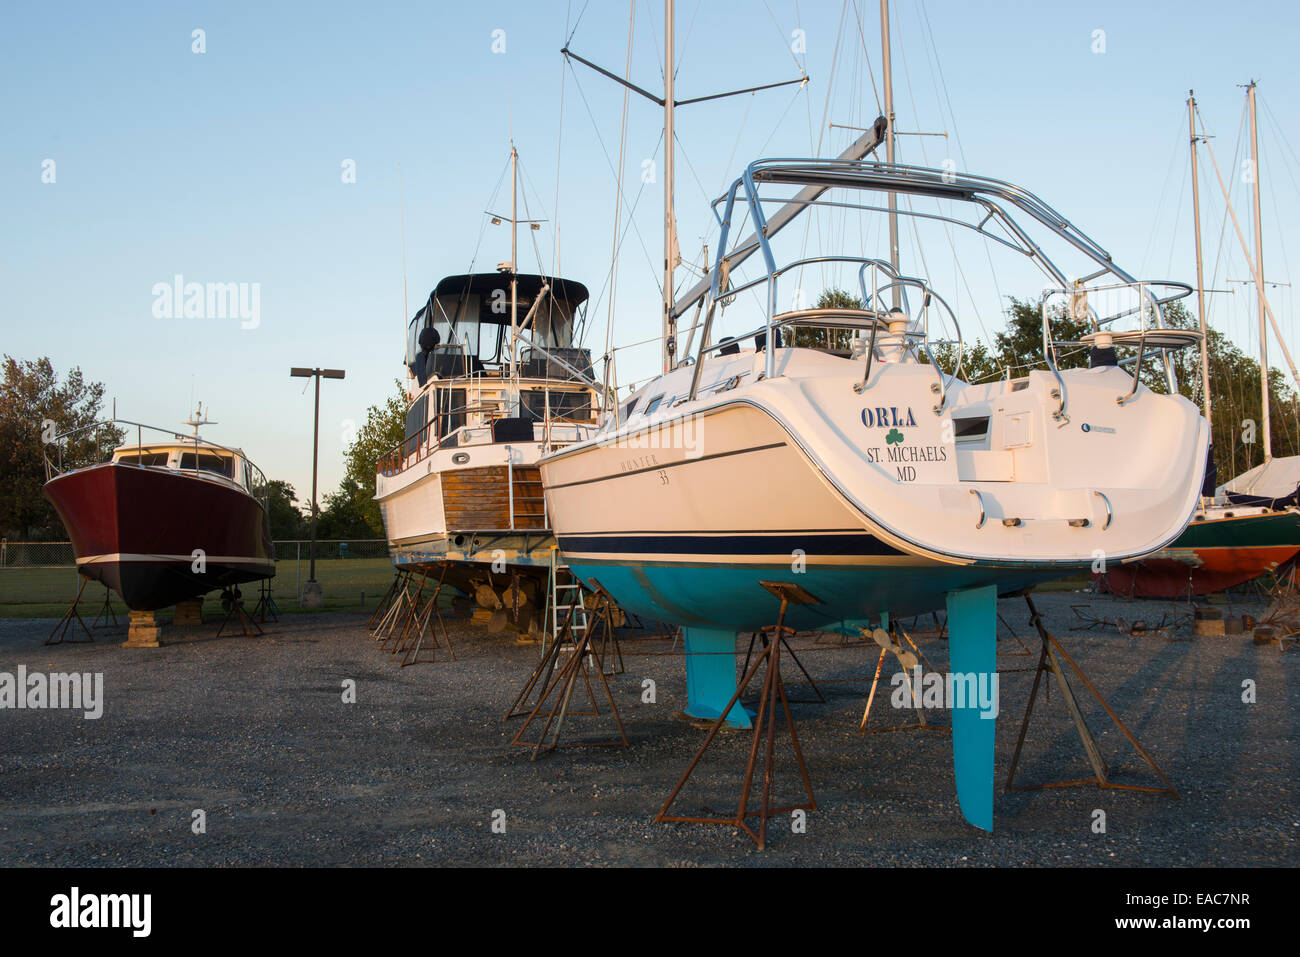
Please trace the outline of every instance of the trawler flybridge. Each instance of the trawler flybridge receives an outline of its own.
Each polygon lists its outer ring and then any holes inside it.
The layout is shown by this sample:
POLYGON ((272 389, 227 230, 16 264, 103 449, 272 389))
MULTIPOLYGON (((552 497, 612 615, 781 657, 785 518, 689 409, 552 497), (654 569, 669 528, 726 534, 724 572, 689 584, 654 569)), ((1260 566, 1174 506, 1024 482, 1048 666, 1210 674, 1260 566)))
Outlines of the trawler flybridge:
MULTIPOLYGON (((1006 182, 967 174, 858 160, 764 159, 751 163, 713 206, 720 232, 706 286, 672 306, 674 317, 694 308, 698 319, 685 334, 695 354, 648 383, 606 416, 599 433, 544 456, 540 464, 552 526, 570 567, 584 580, 596 579, 628 610, 684 626, 690 714, 718 718, 735 691, 735 635, 772 624, 779 610, 772 583, 797 585, 816 600, 788 607, 787 625, 857 634, 892 618, 948 605, 953 672, 987 674, 996 670, 996 596, 1105 562, 1119 563, 1162 547, 1183 531, 1196 504, 1206 460, 1207 427, 1194 405, 1177 394, 1169 351, 1199 342, 1199 332, 1166 328, 1162 306, 1192 290, 1179 282, 1137 282, 1108 253, 1034 195, 1006 182), (779 264, 772 241, 780 226, 816 207, 925 218, 968 230, 1038 265, 1057 292, 1043 306, 1043 368, 992 383, 970 384, 960 378, 963 344, 953 311, 930 279, 906 275, 888 261, 860 255, 799 256, 779 264), (814 266, 845 270, 856 278, 858 306, 780 310, 781 284, 792 272, 814 266), (1045 232, 1091 263, 1092 272, 1072 282, 1031 235, 1045 232), (760 303, 750 330, 715 340, 720 312, 760 303), (1059 309, 1092 327, 1079 343, 1059 342, 1051 329, 1059 309), (950 373, 937 361, 932 327, 942 322, 956 331, 950 373), (884 202, 891 197, 936 197, 953 212, 925 212, 884 202), (1063 347, 1090 349, 1092 368, 1062 370, 1057 357, 1063 347), (1151 391, 1138 375, 1148 362, 1162 363, 1169 395, 1151 391), (757 276, 738 280, 738 263, 758 252, 757 276), (744 219, 754 235, 737 242, 731 232, 744 219), (814 340, 823 329, 826 347, 791 344, 814 340)), ((968 820, 991 829, 992 722, 956 708, 953 719, 959 797, 968 820)), ((747 726, 749 717, 735 704, 726 719, 747 726)))

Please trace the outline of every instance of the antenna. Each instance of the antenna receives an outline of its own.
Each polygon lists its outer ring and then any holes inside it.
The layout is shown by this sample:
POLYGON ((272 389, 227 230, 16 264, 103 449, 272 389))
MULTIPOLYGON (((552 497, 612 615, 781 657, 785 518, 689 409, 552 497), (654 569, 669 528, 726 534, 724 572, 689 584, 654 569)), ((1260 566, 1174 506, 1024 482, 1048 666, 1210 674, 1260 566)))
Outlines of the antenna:
POLYGON ((184 421, 182 424, 193 427, 193 435, 197 440, 199 427, 208 424, 219 424, 208 419, 200 401, 197 405, 196 411, 191 415, 190 419, 184 421))
MULTIPOLYGON (((404 188, 402 170, 399 162, 397 166, 399 177, 399 215, 402 263, 403 293, 403 309, 402 326, 403 338, 406 334, 406 324, 409 318, 409 311, 407 287, 407 273, 406 250, 404 223, 404 188)), ((408 379, 411 375, 408 367, 407 372, 408 379)))

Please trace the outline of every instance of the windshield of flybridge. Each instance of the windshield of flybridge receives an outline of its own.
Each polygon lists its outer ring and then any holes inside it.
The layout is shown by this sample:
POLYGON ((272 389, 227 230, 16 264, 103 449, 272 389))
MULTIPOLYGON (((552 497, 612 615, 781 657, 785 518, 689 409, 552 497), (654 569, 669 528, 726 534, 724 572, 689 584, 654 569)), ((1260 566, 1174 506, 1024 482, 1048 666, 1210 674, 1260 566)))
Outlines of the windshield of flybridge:
MULTIPOLYGON (((424 305, 408 325, 406 364, 419 377, 431 364, 454 365, 465 373, 498 372, 508 363, 511 316, 511 277, 507 273, 491 273, 450 277, 439 282, 424 305)), ((587 298, 587 288, 573 281, 532 275, 518 275, 517 316, 524 341, 547 349, 571 347, 576 321, 587 298)))

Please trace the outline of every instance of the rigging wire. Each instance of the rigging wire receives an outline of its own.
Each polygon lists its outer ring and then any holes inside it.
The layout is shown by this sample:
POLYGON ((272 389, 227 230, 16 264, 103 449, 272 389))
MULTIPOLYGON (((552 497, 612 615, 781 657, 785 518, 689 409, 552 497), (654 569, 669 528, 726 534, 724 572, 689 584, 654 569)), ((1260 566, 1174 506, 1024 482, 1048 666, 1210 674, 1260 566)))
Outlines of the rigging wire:
MULTIPOLYGON (((611 378, 612 360, 608 357, 612 338, 613 318, 617 293, 617 260, 622 207, 621 199, 623 192, 623 174, 626 163, 626 149, 630 90, 624 85, 622 95, 622 111, 618 169, 616 182, 615 208, 609 279, 610 294, 608 303, 605 348, 606 359, 604 374, 604 384, 608 390, 611 378)), ((635 0, 630 1, 625 78, 630 80, 636 5, 635 0)))
MULTIPOLYGON (((611 173, 617 178, 617 172, 612 159, 602 137, 592 109, 581 83, 574 70, 575 86, 578 90, 592 124, 595 134, 600 145, 611 173)), ((648 266, 653 274, 656 268, 639 229, 635 224, 635 219, 631 219, 633 230, 636 234, 648 266)), ((657 159, 659 147, 663 139, 663 134, 661 129, 653 156, 657 159)), ((662 284, 656 279, 656 284, 662 296, 662 284)), ((623 197, 623 203, 628 201, 623 197)))
MULTIPOLYGON (((1155 225, 1159 226, 1159 218, 1165 207, 1166 198, 1170 183, 1174 175, 1174 169, 1179 160, 1185 145, 1186 135, 1183 131, 1183 122, 1180 118, 1175 128, 1174 145, 1166 168, 1165 175, 1156 205, 1157 215, 1157 221, 1155 225)), ((1148 233, 1147 241, 1139 267, 1139 274, 1145 274, 1154 246, 1157 228, 1153 228, 1148 233)))

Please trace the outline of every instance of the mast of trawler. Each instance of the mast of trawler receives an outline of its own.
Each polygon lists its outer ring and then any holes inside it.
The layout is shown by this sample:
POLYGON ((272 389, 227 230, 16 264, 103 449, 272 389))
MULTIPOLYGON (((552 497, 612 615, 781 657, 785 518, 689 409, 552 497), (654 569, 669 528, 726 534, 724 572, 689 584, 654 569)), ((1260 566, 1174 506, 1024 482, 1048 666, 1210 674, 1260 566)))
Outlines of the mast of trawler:
POLYGON ((1256 264, 1255 272, 1259 336, 1263 441, 1265 463, 1272 458, 1271 445, 1271 423, 1268 378, 1265 293, 1264 280, 1260 191, 1260 170, 1256 118, 1256 83, 1252 80, 1247 87, 1247 96, 1249 108, 1253 181, 1253 196, 1256 264))
MULTIPOLYGON (((886 162, 892 165, 895 161, 895 118, 893 103, 890 39, 889 0, 880 0, 881 20, 882 63, 884 98, 884 109, 887 122, 886 137, 886 162)), ((900 260, 899 249, 897 203, 897 194, 892 192, 888 194, 889 224, 889 244, 890 262, 897 274, 900 260)), ((892 308, 900 308, 900 289, 896 284, 892 289, 892 308)))
POLYGON ((664 373, 671 371, 675 365, 676 321, 672 313, 673 297, 674 256, 673 251, 675 227, 674 218, 674 158, 675 152, 674 127, 674 1, 665 0, 665 76, 664 109, 665 164, 664 175, 664 260, 663 305, 664 373))
POLYGON ((1200 352, 1203 400, 1202 405, 1204 416, 1208 424, 1212 423, 1208 360, 1208 331, 1205 311, 1202 248, 1197 159, 1197 145, 1198 137, 1196 132, 1194 91, 1189 90, 1188 100, 1192 196, 1193 202, 1197 297, 1199 328, 1202 336, 1200 352))
POLYGON ((511 330, 509 361, 509 374, 512 379, 517 375, 517 340, 518 332, 517 309, 518 302, 517 233, 517 150, 512 142, 511 154, 512 195, 511 200, 511 330))

